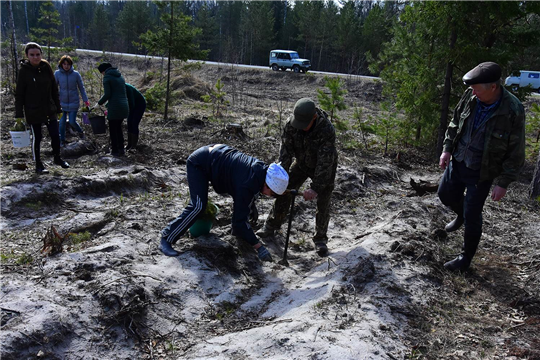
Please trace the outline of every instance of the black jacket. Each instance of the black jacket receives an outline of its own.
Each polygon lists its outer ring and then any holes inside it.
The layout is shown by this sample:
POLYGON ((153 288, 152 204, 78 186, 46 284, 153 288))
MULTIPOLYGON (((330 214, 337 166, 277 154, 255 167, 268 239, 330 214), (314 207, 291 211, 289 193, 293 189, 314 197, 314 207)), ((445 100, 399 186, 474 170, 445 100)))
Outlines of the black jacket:
POLYGON ((232 196, 234 203, 232 221, 233 234, 250 243, 257 243, 258 241, 249 223, 249 217, 251 210, 251 205, 262 189, 265 182, 268 166, 261 161, 253 157, 246 155, 239 151, 226 145, 218 145, 214 150, 210 152, 210 175, 211 183, 215 191, 220 194, 228 194, 232 196))
POLYGON ((21 60, 15 97, 15 118, 21 118, 25 117, 28 124, 46 123, 49 116, 54 116, 62 111, 60 104, 58 87, 51 67, 47 61, 42 60, 37 67, 33 67, 27 59, 21 60))

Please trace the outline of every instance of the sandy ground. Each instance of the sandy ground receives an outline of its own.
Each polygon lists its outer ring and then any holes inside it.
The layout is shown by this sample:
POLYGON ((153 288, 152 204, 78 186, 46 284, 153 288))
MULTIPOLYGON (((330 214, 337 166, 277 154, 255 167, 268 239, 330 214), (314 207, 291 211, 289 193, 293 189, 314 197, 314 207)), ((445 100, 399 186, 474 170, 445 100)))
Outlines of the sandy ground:
MULTIPOLYGON (((371 148, 345 148, 343 132, 338 144, 340 158, 329 231, 329 257, 317 257, 313 247, 315 203, 297 200, 289 247, 289 268, 276 263, 283 254, 286 226, 273 238, 264 239, 276 262, 261 264, 251 248, 230 235, 231 199, 211 191, 210 196, 221 211, 209 236, 183 237, 176 246, 182 256, 167 259, 157 249, 160 230, 182 211, 189 197, 184 162, 191 152, 203 145, 224 142, 269 163, 278 156, 280 130, 296 99, 306 96, 316 97, 316 89, 325 86, 322 76, 204 66, 188 75, 177 75, 173 83, 176 99, 167 122, 159 112, 148 111, 142 123, 139 147, 122 159, 106 155, 108 135, 94 135, 86 124, 87 139, 83 141, 71 136, 64 153, 72 168, 63 170, 51 164, 47 138, 43 145, 50 175, 35 176, 29 148, 13 148, 7 128, 13 123, 13 101, 4 93, 2 99, 1 239, 0 252, 2 267, 0 353, 2 359, 415 359, 540 359, 539 240, 538 206, 526 199, 526 188, 532 172, 529 166, 501 204, 488 201, 485 210, 485 233, 470 272, 458 276, 442 270, 442 264, 460 252, 462 231, 448 235, 440 229, 453 217, 432 191, 419 196, 411 187, 410 179, 436 184, 442 174, 424 152, 409 148, 385 157, 376 138, 370 137, 371 148), (212 116, 212 107, 200 101, 200 95, 209 92, 220 77, 224 83, 229 104, 219 117, 212 116), (243 135, 226 127, 230 122, 242 125, 243 135)), ((379 113, 380 84, 346 78, 348 110, 341 117, 349 120, 355 105, 374 117, 379 113)), ((149 66, 142 61, 114 59, 127 80, 145 91, 159 80, 159 63, 149 66)), ((255 228, 261 226, 272 204, 271 199, 261 199, 258 205, 260 216, 255 228)), ((81 56, 79 71, 89 70, 98 59, 81 56)), ((353 137, 362 143, 359 133, 351 132, 353 137)), ((90 97, 97 101, 97 87, 90 97)))

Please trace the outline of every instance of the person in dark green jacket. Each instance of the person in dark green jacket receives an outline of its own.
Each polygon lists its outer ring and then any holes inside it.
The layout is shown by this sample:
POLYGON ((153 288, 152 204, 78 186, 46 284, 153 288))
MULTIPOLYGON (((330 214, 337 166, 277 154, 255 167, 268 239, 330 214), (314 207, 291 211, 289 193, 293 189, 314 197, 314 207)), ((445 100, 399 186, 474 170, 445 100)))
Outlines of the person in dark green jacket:
MULTIPOLYGON (((312 180, 310 188, 303 192, 304 200, 317 200, 315 226, 315 234, 312 239, 318 256, 326 256, 328 252, 328 238, 327 234, 330 217, 331 200, 338 163, 338 156, 335 144, 335 130, 324 111, 317 107, 314 101, 309 98, 302 98, 296 102, 292 116, 285 125, 282 135, 282 143, 280 148, 279 161, 290 176, 289 189, 299 189, 308 178, 312 180)), ((293 195, 288 194, 277 198, 271 211, 266 220, 264 225, 256 234, 262 237, 272 237, 285 221, 289 210, 293 195)))
POLYGON ((126 83, 126 91, 129 107, 129 114, 127 119, 128 131, 128 144, 125 150, 135 149, 137 145, 139 137, 139 125, 145 111, 146 107, 146 101, 144 97, 132 84, 126 83))
POLYGON ((465 92, 457 106, 447 130, 439 165, 445 170, 438 189, 438 195, 442 203, 451 208, 458 216, 444 228, 448 232, 453 232, 465 224, 463 253, 453 260, 444 264, 445 268, 451 271, 465 271, 469 268, 471 261, 475 254, 482 234, 482 213, 484 204, 493 183, 495 184, 490 197, 494 201, 500 201, 505 195, 509 184, 516 180, 524 164, 525 154, 525 113, 523 105, 516 97, 501 86, 501 69, 498 64, 491 62, 483 62, 463 76, 464 83, 470 86, 465 92))
POLYGON ((50 64, 46 61, 42 59, 42 50, 39 44, 30 41, 25 47, 25 53, 27 59, 21 60, 21 67, 19 71, 15 96, 15 117, 18 119, 26 118, 26 122, 30 125, 32 132, 32 149, 36 166, 36 173, 41 174, 49 173, 48 172, 41 160, 40 146, 42 138, 42 125, 45 124, 48 129, 51 140, 54 158, 54 163, 64 168, 69 168, 69 164, 60 157, 60 141, 58 123, 58 114, 62 114, 62 109, 60 104, 58 87, 50 64))
POLYGON ((123 119, 128 117, 129 111, 129 107, 126 92, 125 81, 120 72, 109 63, 103 63, 98 66, 98 70, 104 75, 103 79, 104 95, 98 100, 98 106, 107 102, 107 117, 109 121, 109 128, 111 143, 111 155, 116 156, 122 156, 125 154, 124 145, 124 139, 122 131, 122 125, 123 119))

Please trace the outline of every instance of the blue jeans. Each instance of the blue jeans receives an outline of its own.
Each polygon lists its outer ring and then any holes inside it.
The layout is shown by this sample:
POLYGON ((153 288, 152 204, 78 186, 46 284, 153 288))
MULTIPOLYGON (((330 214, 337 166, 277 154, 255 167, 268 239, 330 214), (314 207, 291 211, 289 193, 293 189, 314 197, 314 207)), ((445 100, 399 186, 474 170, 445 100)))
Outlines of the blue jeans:
POLYGON ((190 202, 180 215, 166 226, 161 233, 162 238, 173 244, 194 224, 198 217, 206 208, 208 197, 208 190, 210 178, 209 176, 210 170, 209 149, 208 145, 200 148, 190 155, 187 161, 187 176, 190 195, 190 202))
POLYGON ((464 241, 464 252, 470 259, 474 256, 482 234, 482 226, 483 222, 482 215, 483 207, 490 190, 492 184, 491 180, 479 182, 479 170, 475 171, 470 169, 465 166, 464 162, 459 162, 453 159, 445 171, 438 188, 438 195, 442 203, 450 208, 459 216, 464 217, 465 222, 464 241))
POLYGON ((60 120, 59 123, 60 140, 62 143, 65 142, 66 124, 66 119, 69 113, 69 122, 72 127, 79 133, 83 133, 82 129, 76 121, 76 119, 77 111, 64 111, 60 120))

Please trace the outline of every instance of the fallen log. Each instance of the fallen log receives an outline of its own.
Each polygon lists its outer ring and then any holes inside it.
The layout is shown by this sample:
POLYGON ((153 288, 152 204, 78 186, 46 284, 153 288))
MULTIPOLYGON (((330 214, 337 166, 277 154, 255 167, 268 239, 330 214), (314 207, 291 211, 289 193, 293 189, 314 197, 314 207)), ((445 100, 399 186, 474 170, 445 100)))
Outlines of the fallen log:
POLYGON ((412 178, 411 177, 410 183, 411 187, 415 190, 416 194, 410 194, 407 196, 422 196, 426 193, 430 193, 437 192, 438 188, 438 183, 434 183, 422 180, 416 181, 412 178))

